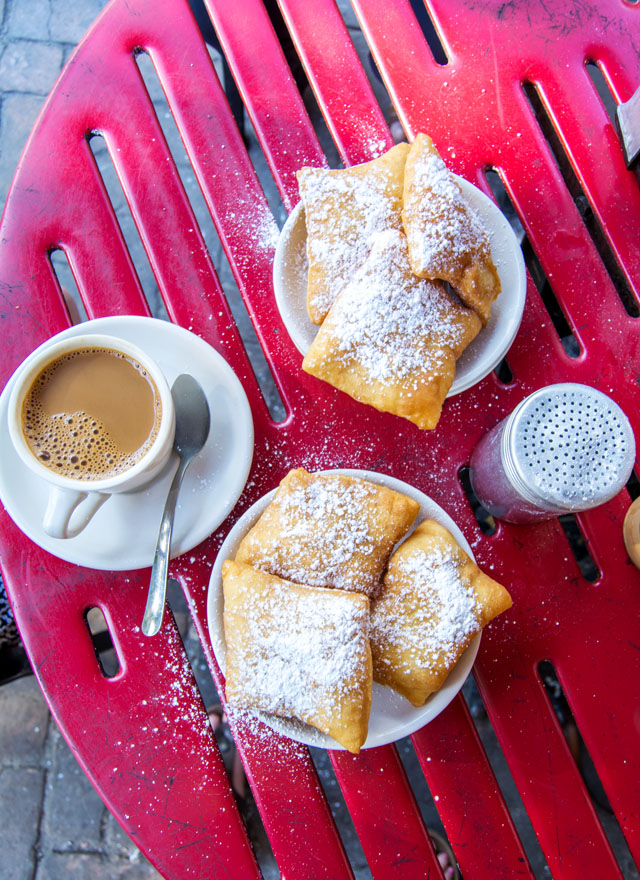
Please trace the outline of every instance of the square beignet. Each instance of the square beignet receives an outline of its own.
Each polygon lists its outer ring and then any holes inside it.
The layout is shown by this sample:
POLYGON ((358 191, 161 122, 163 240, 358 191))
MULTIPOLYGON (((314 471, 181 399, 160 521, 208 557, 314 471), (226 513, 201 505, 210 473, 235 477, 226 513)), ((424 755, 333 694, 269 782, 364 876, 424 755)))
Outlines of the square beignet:
POLYGON ((441 158, 428 135, 418 134, 411 146, 405 167, 402 219, 409 249, 409 256, 413 272, 422 278, 445 280, 454 287, 463 303, 478 313, 484 326, 490 317, 491 305, 501 291, 500 279, 492 259, 489 237, 479 217, 466 200, 461 188, 441 158))
POLYGON ((401 216, 404 162, 410 147, 404 142, 394 147, 377 159, 345 169, 334 170, 305 167, 296 173, 305 212, 308 263, 307 310, 312 323, 321 324, 338 293, 368 256, 370 248, 369 239, 373 233, 392 227, 401 228, 401 216))
POLYGON ((366 596, 350 592, 297 585, 235 561, 226 561, 223 566, 224 624, 226 647, 226 696, 229 704, 251 710, 259 710, 287 718, 297 718, 327 734, 351 752, 358 753, 367 736, 372 694, 372 663, 368 635, 369 601, 366 596))
POLYGON ((481 321, 475 313, 461 304, 439 283, 417 278, 410 270, 406 237, 396 229, 375 236, 372 251, 364 264, 341 292, 304 357, 303 370, 329 383, 359 401, 410 420, 422 429, 433 429, 438 423, 444 401, 454 379, 457 359, 481 329, 481 321))
POLYGON ((439 689, 471 641, 491 619, 511 607, 512 601, 506 589, 482 572, 460 547, 446 528, 431 519, 418 524, 413 534, 392 554, 381 591, 372 602, 370 635, 374 668, 374 680, 399 692, 415 706, 422 706, 429 695, 439 689))
POLYGON ((290 581, 311 586, 332 587, 361 592, 371 596, 379 586, 381 577, 393 547, 409 530, 419 511, 419 503, 401 493, 359 478, 338 474, 312 474, 301 468, 292 470, 282 481, 273 498, 256 523, 239 544, 236 561, 249 564, 290 581))

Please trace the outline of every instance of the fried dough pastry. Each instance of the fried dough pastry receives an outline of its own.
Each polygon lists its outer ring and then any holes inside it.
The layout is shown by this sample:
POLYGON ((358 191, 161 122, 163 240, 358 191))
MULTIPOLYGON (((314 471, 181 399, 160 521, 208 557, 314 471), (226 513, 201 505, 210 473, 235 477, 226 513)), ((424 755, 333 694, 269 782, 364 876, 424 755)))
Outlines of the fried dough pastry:
POLYGON ((366 739, 372 696, 372 665, 368 634, 369 601, 366 596, 350 592, 297 585, 234 561, 226 561, 223 566, 224 626, 226 645, 226 694, 229 704, 251 710, 259 710, 287 718, 297 718, 327 734, 351 752, 358 753, 366 739))
POLYGON ((463 306, 439 283, 417 278, 410 270, 406 238, 399 230, 389 230, 374 237, 373 247, 368 259, 342 291, 319 330, 303 361, 303 370, 331 384, 357 400, 407 419, 423 429, 432 429, 437 425, 445 399, 455 376, 456 360, 481 329, 481 322, 475 312, 463 306))
POLYGON ((499 276, 491 256, 489 237, 479 217, 466 200, 459 185, 444 163, 429 137, 419 133, 411 146, 405 167, 402 219, 409 249, 409 257, 414 274, 430 280, 437 279, 449 282, 466 306, 476 311, 485 326, 490 317, 491 305, 501 291, 499 276))
POLYGON ((512 603, 507 590, 482 572, 460 547, 446 528, 430 519, 420 524, 391 557, 381 591, 372 602, 370 633, 375 681, 388 686, 402 694, 415 706, 422 706, 429 695, 441 687, 451 670, 475 636, 490 620, 510 607, 512 603))
POLYGON ((239 545, 235 559, 290 581, 313 586, 334 587, 372 595, 379 586, 382 574, 394 545, 407 533, 419 511, 419 503, 404 494, 359 478, 337 474, 312 474, 303 469, 294 469, 283 479, 272 500, 239 545))
POLYGON ((296 173, 304 207, 307 232, 307 252, 309 265, 307 295, 307 309, 311 322, 321 324, 337 295, 368 256, 371 234, 389 228, 401 228, 401 215, 404 165, 409 145, 402 142, 375 160, 345 169, 335 170, 305 167, 296 173))

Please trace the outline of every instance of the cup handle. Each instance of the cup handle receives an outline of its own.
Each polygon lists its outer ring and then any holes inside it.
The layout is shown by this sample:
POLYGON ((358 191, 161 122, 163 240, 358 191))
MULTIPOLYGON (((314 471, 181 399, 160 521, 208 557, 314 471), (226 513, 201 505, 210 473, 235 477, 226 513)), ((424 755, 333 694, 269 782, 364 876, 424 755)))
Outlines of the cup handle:
POLYGON ((49 490, 49 497, 43 520, 43 528, 47 535, 56 538, 73 538, 82 531, 96 512, 105 502, 109 498, 108 494, 93 492, 85 492, 66 489, 55 486, 51 486, 49 490), (70 526, 70 521, 75 511, 74 524, 70 526), (81 505, 81 509, 77 510, 81 505))

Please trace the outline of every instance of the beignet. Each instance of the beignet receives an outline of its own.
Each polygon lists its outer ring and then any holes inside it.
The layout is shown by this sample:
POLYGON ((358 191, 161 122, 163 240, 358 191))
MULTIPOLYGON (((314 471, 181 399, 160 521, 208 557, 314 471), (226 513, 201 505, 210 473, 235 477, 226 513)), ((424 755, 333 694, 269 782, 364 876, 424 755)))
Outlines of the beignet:
POLYGON ((501 291, 500 279, 492 259, 489 237, 479 217, 466 200, 461 188, 441 158, 428 135, 418 134, 411 146, 405 165, 402 218, 409 249, 409 258, 414 273, 422 278, 445 280, 454 287, 463 303, 477 312, 485 326, 490 316, 491 305, 501 291))
POLYGON ((226 696, 231 706, 267 712, 286 718, 297 718, 327 734, 351 752, 358 753, 366 739, 372 694, 372 665, 368 634, 369 602, 367 597, 356 593, 297 585, 240 563, 228 560, 223 564, 224 626, 226 645, 226 696))
POLYGON ((475 636, 490 620, 510 607, 512 603, 507 590, 482 572, 460 547, 446 528, 430 519, 418 524, 415 530, 392 555, 380 592, 372 602, 370 634, 375 681, 388 686, 402 694, 415 706, 422 706, 429 695, 441 687, 451 670, 475 636))
POLYGON ((307 309, 311 322, 321 324, 338 293, 350 279, 355 271, 365 260, 369 252, 371 234, 389 228, 401 228, 401 205, 403 190, 403 169, 409 146, 405 143, 396 146, 375 160, 345 169, 333 170, 305 167, 296 173, 305 212, 308 264, 307 309))
POLYGON ((419 511, 419 503, 401 493, 359 478, 338 474, 312 474, 301 468, 292 470, 281 482, 272 500, 239 545, 235 559, 291 581, 312 586, 334 587, 372 595, 379 585, 382 574, 394 545, 407 533, 419 511))
POLYGON ((303 370, 329 383, 359 401, 410 420, 422 429, 432 429, 437 425, 444 401, 454 379, 457 359, 481 329, 481 322, 476 313, 460 304, 440 283, 417 278, 410 270, 406 238, 399 230, 390 230, 374 237, 373 248, 366 262, 341 292, 304 357, 303 370))

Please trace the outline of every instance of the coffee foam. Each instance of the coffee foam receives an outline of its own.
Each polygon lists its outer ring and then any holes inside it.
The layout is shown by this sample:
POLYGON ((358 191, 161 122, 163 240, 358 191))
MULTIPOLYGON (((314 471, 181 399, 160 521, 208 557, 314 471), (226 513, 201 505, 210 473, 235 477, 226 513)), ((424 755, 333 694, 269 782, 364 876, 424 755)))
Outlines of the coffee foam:
MULTIPOLYGON (((99 480, 115 476, 129 469, 142 459, 156 439, 160 425, 161 411, 158 392, 151 378, 138 362, 122 353, 106 349, 102 350, 128 363, 148 384, 148 395, 153 404, 154 413, 151 417, 152 426, 143 443, 134 450, 124 450, 102 421, 90 412, 81 409, 73 412, 49 412, 42 402, 47 387, 58 370, 83 357, 90 357, 97 349, 86 349, 64 355, 45 368, 32 385, 23 403, 23 433, 33 453, 41 463, 59 475, 83 481, 99 480)), ((114 388, 113 394, 123 394, 122 388, 114 388)))

